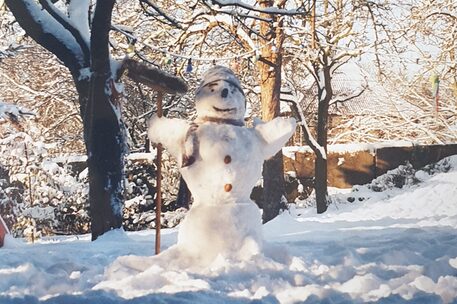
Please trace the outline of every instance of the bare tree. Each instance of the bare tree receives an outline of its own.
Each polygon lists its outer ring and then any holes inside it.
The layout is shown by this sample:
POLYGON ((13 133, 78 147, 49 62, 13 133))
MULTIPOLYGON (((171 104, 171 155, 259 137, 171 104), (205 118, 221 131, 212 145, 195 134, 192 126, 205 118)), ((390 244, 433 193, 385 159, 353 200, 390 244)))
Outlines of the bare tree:
MULTIPOLYGON (((368 132, 373 134, 373 130, 389 139, 396 139, 400 138, 423 143, 436 143, 440 144, 454 142, 457 135, 454 126, 457 120, 455 99, 457 95, 457 80, 455 51, 457 38, 457 5, 455 1, 445 0, 435 1, 421 0, 412 2, 396 3, 391 4, 395 9, 388 14, 378 15, 376 24, 378 41, 375 45, 375 57, 378 64, 378 80, 383 86, 388 95, 388 99, 397 101, 397 109, 389 117, 385 117, 380 113, 372 113, 372 117, 365 117, 363 123, 357 125, 357 132, 372 129, 368 132), (382 122, 382 125, 368 124, 368 120, 382 122), (412 111, 404 108, 417 109, 412 111)), ((346 135, 360 137, 355 133, 346 132, 346 135)))
POLYGON ((160 72, 139 66, 130 60, 116 64, 110 57, 109 40, 109 33, 111 29, 111 16, 116 0, 97 1, 94 9, 89 0, 79 1, 67 1, 66 12, 60 11, 51 1, 45 0, 36 1, 28 0, 6 0, 6 4, 27 34, 53 54, 67 67, 70 72, 77 90, 81 117, 83 121, 85 143, 88 157, 89 179, 89 198, 91 214, 91 227, 93 240, 105 232, 122 225, 123 191, 123 158, 126 150, 124 125, 120 116, 120 104, 121 90, 119 86, 123 71, 127 68, 136 70, 135 80, 157 88, 157 84, 166 91, 166 83, 177 86, 170 90, 185 91, 185 85, 179 81, 160 72))
MULTIPOLYGON (((365 108, 357 115, 342 116, 339 125, 333 127, 329 136, 331 143, 356 142, 370 142, 382 140, 408 140, 424 143, 445 143, 455 141, 455 93, 455 59, 453 55, 456 35, 455 14, 456 4, 451 1, 425 1, 420 1, 385 4, 365 7, 369 15, 361 14, 356 29, 365 28, 360 25, 361 19, 368 30, 368 36, 359 33, 369 44, 354 43, 350 45, 340 44, 339 50, 360 48, 362 63, 370 75, 369 94, 374 95, 374 100, 383 98, 378 108, 365 108), (439 80, 439 93, 436 97, 433 90, 437 87, 430 80, 439 80)), ((332 101, 330 106, 336 102, 332 101)))
MULTIPOLYGON (((327 184, 327 150, 329 127, 329 110, 331 105, 347 102, 353 98, 362 94, 366 87, 366 84, 357 92, 350 96, 336 94, 332 80, 333 76, 337 70, 351 59, 360 56, 377 42, 376 34, 373 42, 369 37, 368 32, 377 32, 375 19, 386 6, 364 1, 345 1, 313 0, 311 16, 302 22, 292 25, 296 35, 294 40, 299 40, 290 50, 288 61, 294 63, 293 67, 302 64, 314 80, 312 86, 316 87, 317 118, 316 135, 316 141, 304 121, 305 115, 299 115, 306 143, 312 148, 316 155, 315 168, 315 178, 314 182, 317 212, 322 213, 326 211, 328 203, 327 184)), ((296 74, 296 69, 289 66, 289 74, 296 74)))

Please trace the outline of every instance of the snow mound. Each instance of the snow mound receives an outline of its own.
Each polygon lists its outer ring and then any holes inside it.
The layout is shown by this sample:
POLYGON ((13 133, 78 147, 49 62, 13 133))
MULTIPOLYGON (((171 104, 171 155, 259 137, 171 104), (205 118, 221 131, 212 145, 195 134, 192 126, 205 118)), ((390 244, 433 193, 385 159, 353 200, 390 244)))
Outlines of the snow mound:
POLYGON ((118 258, 105 272, 105 280, 96 286, 95 289, 115 290, 122 297, 131 298, 141 294, 147 294, 151 291, 173 293, 186 291, 205 290, 211 290, 209 283, 198 278, 199 275, 224 272, 233 264, 249 265, 251 259, 257 260, 261 257, 262 241, 260 211, 254 203, 239 204, 205 205, 193 206, 180 226, 176 245, 172 246, 157 256, 147 258, 134 256, 118 258))

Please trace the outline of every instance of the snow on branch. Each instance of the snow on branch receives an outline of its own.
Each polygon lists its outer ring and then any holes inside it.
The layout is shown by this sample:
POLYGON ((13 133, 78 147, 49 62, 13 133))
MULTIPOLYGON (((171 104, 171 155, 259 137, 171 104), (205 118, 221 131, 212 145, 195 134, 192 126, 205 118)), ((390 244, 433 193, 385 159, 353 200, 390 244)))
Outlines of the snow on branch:
POLYGON ((69 19, 74 27, 78 30, 84 40, 86 41, 87 45, 89 45, 90 37, 89 18, 89 14, 91 2, 90 0, 80 0, 76 1, 70 1, 68 8, 69 19))
POLYGON ((88 41, 85 40, 78 29, 71 24, 69 19, 64 15, 48 0, 40 0, 39 2, 46 11, 58 22, 68 31, 70 32, 75 39, 79 45, 83 53, 85 62, 88 66, 90 57, 90 49, 89 51, 88 41))
POLYGON ((16 56, 20 51, 30 48, 32 48, 32 46, 25 45, 9 44, 6 48, 2 49, 0 49, 0 60, 4 58, 16 56))
POLYGON ((46 10, 34 0, 6 0, 5 3, 13 14, 16 20, 29 36, 33 38, 38 43, 54 54, 74 73, 86 65, 84 54, 80 45, 74 35, 61 23, 52 16, 48 10, 46 10))
POLYGON ((14 105, 2 102, 0 102, 0 118, 9 117, 13 116, 15 117, 24 116, 28 116, 26 115, 32 116, 36 115, 36 114, 30 111, 19 106, 14 105))
POLYGON ((259 8, 239 0, 212 0, 208 1, 203 1, 206 3, 210 3, 214 5, 217 5, 221 7, 232 6, 242 8, 251 11, 253 11, 265 14, 274 15, 296 16, 297 15, 308 15, 310 11, 302 9, 282 9, 275 7, 259 8))
POLYGON ((156 14, 162 16, 171 25, 176 27, 182 30, 181 21, 178 20, 172 17, 171 17, 166 13, 159 7, 156 4, 149 0, 140 0, 140 4, 142 5, 144 11, 149 14, 152 15, 152 13, 146 10, 144 6, 144 5, 148 5, 150 8, 156 12, 156 14))
MULTIPOLYGON (((240 19, 247 19, 247 18, 259 21, 269 22, 273 22, 271 18, 265 18, 260 16, 260 14, 254 15, 249 12, 245 13, 239 12, 239 11, 228 8, 229 9, 223 8, 217 8, 209 3, 207 2, 203 2, 210 10, 214 16, 214 12, 218 14, 222 14, 229 15, 233 18, 234 18, 238 21, 242 21, 240 19)), ((245 23, 241 22, 241 25, 245 23)))
POLYGON ((1 124, 2 120, 7 120, 18 130, 23 131, 23 129, 19 121, 19 118, 25 116, 33 116, 36 114, 35 113, 16 105, 0 102, 0 122, 1 124))
POLYGON ((196 24, 192 24, 179 38, 178 43, 182 43, 192 35, 197 34, 203 34, 206 36, 208 32, 217 27, 223 27, 224 25, 228 28, 237 28, 230 34, 239 39, 243 46, 251 50, 256 50, 256 45, 248 33, 240 27, 235 27, 233 19, 226 15, 217 14, 219 15, 204 15, 200 17, 206 21, 196 24))
POLYGON ((438 12, 434 12, 426 16, 425 19, 435 16, 444 16, 453 19, 455 21, 457 21, 457 15, 454 15, 448 12, 436 11, 438 12))
POLYGON ((293 114, 297 120, 298 124, 302 130, 305 141, 310 147, 316 155, 318 155, 323 159, 327 159, 327 155, 325 149, 320 145, 317 142, 312 135, 307 124, 306 119, 302 110, 297 104, 297 102, 293 100, 284 100, 289 103, 293 114))

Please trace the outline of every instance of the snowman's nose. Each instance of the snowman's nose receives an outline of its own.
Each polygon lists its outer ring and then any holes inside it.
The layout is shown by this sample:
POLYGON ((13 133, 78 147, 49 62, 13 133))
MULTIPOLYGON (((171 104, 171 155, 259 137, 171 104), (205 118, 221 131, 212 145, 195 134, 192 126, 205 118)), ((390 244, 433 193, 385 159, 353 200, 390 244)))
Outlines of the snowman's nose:
POLYGON ((228 89, 226 88, 224 88, 221 93, 221 97, 224 98, 226 98, 228 95, 228 89))

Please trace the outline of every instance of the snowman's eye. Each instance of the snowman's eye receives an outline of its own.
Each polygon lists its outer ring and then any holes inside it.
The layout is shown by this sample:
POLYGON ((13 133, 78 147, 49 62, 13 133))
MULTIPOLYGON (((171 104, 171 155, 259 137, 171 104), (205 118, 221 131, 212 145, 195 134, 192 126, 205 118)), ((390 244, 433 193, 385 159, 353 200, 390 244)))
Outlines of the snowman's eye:
POLYGON ((210 83, 207 85, 211 92, 214 92, 215 90, 214 88, 219 84, 215 82, 214 83, 210 83))

